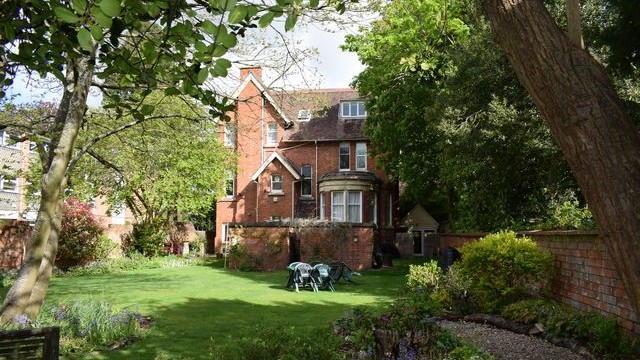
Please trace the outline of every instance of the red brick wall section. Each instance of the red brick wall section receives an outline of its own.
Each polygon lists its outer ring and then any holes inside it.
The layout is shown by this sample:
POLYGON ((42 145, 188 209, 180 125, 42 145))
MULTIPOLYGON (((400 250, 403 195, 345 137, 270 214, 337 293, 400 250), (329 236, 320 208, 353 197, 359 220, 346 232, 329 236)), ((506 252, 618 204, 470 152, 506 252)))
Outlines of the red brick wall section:
MULTIPOLYGON (((584 311, 595 311, 616 318, 626 330, 640 335, 640 321, 631 307, 621 281, 618 277, 615 266, 608 254, 601 238, 597 232, 575 231, 540 231, 522 233, 537 242, 541 248, 550 252, 554 255, 556 273, 552 281, 552 294, 554 298, 575 308, 584 311)), ((479 239, 483 234, 441 234, 441 248, 448 246, 459 247, 465 243, 479 239)))
POLYGON ((363 270, 371 267, 374 236, 374 229, 370 226, 347 226, 343 227, 325 226, 298 228, 293 228, 283 224, 256 223, 257 224, 243 224, 237 227, 230 228, 229 235, 232 242, 237 242, 246 246, 247 256, 240 259, 229 256, 229 267, 237 268, 248 265, 255 270, 268 271, 285 269, 289 263, 290 256, 289 249, 289 242, 290 232, 295 233, 300 241, 300 261, 307 262, 317 261, 322 262, 342 261, 354 270, 363 270))
POLYGON ((19 268, 22 264, 24 252, 31 236, 32 228, 30 227, 28 222, 13 220, 0 226, 0 270, 6 271, 7 270, 19 268))

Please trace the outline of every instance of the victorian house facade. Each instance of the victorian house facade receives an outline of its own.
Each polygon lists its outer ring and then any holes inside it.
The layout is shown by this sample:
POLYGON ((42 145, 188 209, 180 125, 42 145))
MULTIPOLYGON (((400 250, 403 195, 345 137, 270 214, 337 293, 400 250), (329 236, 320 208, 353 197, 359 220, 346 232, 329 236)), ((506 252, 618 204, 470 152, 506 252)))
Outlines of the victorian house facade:
POLYGON ((227 239, 229 225, 238 224, 276 222, 293 219, 316 219, 375 227, 375 243, 393 241, 397 192, 397 185, 389 180, 382 170, 376 167, 375 159, 370 154, 371 145, 362 130, 367 114, 362 97, 354 89, 339 89, 278 92, 265 88, 262 82, 262 69, 258 67, 240 69, 241 84, 234 95, 236 102, 236 110, 224 129, 224 144, 237 150, 237 166, 227 169, 226 196, 218 201, 216 212, 216 252, 227 239))

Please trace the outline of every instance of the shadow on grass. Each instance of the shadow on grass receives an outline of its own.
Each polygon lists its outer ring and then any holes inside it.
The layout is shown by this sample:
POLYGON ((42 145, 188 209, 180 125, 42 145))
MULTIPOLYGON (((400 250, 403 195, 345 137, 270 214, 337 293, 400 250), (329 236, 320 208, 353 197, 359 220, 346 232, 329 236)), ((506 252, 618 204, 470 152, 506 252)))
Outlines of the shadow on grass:
MULTIPOLYGON (((302 302, 297 304, 277 303, 270 305, 261 305, 241 300, 225 301, 210 299, 195 299, 191 298, 179 306, 162 309, 155 314, 153 328, 149 335, 125 349, 116 351, 105 352, 88 358, 100 359, 216 359, 215 347, 222 344, 231 345, 242 338, 255 336, 261 326, 291 326, 302 332, 317 328, 326 328, 328 337, 331 333, 332 325, 348 308, 345 304, 328 301, 321 303, 302 302)), ((373 304, 368 306, 374 308, 373 304)))

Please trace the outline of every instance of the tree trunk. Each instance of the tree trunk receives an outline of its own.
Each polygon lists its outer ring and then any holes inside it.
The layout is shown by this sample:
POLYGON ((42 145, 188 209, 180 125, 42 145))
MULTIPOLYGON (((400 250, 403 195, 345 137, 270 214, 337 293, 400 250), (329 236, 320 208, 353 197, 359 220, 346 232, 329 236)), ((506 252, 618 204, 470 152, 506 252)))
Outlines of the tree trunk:
POLYGON ((540 0, 483 0, 483 5, 498 42, 508 58, 520 81, 528 90, 564 154, 593 213, 608 252, 617 268, 621 280, 636 314, 640 315, 640 196, 640 136, 617 95, 614 87, 605 69, 584 50, 574 44, 556 24, 540 0))
MULTIPOLYGON (((46 170, 42 179, 40 206, 34 230, 31 237, 24 262, 13 285, 7 294, 3 304, 1 318, 3 322, 17 319, 24 315, 35 318, 43 302, 53 268, 56 254, 58 237, 61 221, 61 203, 66 185, 67 171, 75 142, 83 120, 86 107, 87 96, 93 75, 92 55, 68 61, 66 72, 67 76, 63 96, 56 120, 62 127, 58 140, 50 146, 50 163, 42 165, 46 170)), ((56 135, 52 134, 54 140, 56 135)))

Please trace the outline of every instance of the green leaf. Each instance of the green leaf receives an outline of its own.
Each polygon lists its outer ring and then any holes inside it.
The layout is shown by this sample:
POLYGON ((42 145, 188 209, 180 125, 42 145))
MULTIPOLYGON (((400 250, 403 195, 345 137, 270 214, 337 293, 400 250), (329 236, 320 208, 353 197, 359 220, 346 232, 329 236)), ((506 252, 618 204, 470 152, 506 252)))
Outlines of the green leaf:
POLYGON ((215 35, 216 31, 217 33, 218 28, 214 23, 209 20, 205 20, 199 25, 207 34, 211 35, 215 35))
POLYGON ((103 29, 107 29, 111 27, 113 18, 106 15, 97 7, 93 7, 91 10, 92 15, 96 21, 103 29))
POLYGON ((92 36, 95 40, 99 42, 102 41, 104 34, 103 36, 102 28, 99 26, 95 24, 94 24, 92 25, 91 25, 89 30, 90 30, 92 36))
POLYGON ((230 11, 235 8, 237 1, 235 0, 220 0, 220 4, 223 6, 223 10, 228 11, 230 11))
POLYGON ((180 95, 182 93, 177 88, 173 87, 169 87, 164 90, 165 95, 170 96, 180 95))
POLYGON ((121 8, 120 1, 118 0, 103 0, 99 3, 99 7, 105 15, 113 17, 116 17, 120 15, 121 8))
POLYGON ((291 31, 295 26, 297 22, 298 16, 296 13, 293 13, 289 14, 285 22, 285 30, 287 31, 291 31))
POLYGON ((240 5, 238 6, 237 6, 229 13, 228 20, 231 23, 240 23, 244 20, 248 13, 247 8, 246 6, 240 5))
POLYGON ((12 42, 15 38, 15 33, 12 25, 8 23, 5 23, 4 26, 5 36, 8 42, 12 42))
POLYGON ((78 31, 77 36, 78 42, 82 49, 86 51, 91 51, 92 49, 93 43, 93 39, 91 33, 86 28, 82 28, 78 31))
POLYGON ((76 23, 80 21, 80 18, 76 15, 70 10, 64 7, 60 6, 53 6, 53 9, 55 14, 58 19, 64 22, 69 23, 76 23))
POLYGON ((75 12, 79 14, 83 14, 86 12, 86 8, 87 4, 86 0, 73 0, 72 2, 72 6, 75 12))
POLYGON ((312 8, 317 8, 319 5, 319 0, 310 0, 309 2, 309 6, 312 8))
POLYGON ((233 48, 237 43, 237 39, 235 34, 231 33, 227 34, 226 34, 219 36, 219 39, 220 43, 228 49, 233 48))
POLYGON ((200 70, 197 75, 197 81, 199 84, 203 84, 207 79, 209 74, 208 68, 205 67, 205 68, 200 69, 200 70))
POLYGON ((264 28, 270 25, 274 19, 276 14, 273 12, 268 12, 259 19, 258 23, 260 28, 264 28))
POLYGON ((140 113, 146 116, 151 114, 154 112, 155 108, 153 105, 148 104, 144 104, 140 109, 140 113))
POLYGON ((211 54, 212 57, 220 57, 227 53, 228 50, 229 49, 224 46, 220 45, 221 46, 216 46, 211 54))

